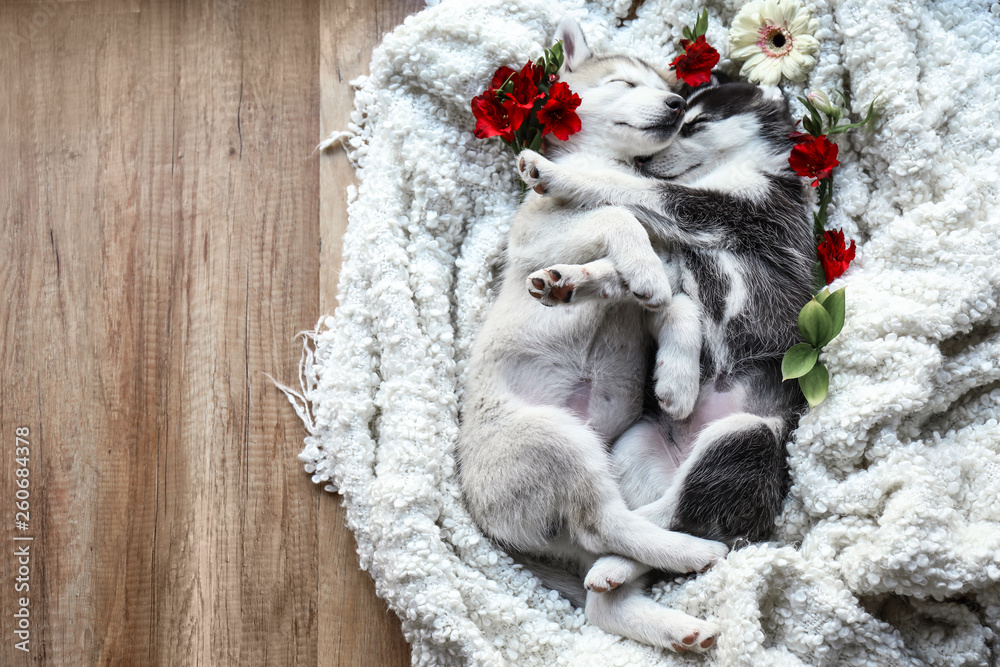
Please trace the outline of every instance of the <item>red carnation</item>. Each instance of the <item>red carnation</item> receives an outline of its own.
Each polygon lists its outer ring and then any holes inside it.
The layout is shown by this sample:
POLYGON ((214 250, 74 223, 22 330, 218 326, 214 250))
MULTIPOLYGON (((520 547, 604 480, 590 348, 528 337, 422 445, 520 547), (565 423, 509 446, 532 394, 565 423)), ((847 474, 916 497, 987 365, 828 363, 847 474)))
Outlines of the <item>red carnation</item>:
POLYGON ((501 66, 494 73, 490 86, 491 89, 496 90, 502 87, 502 86, 511 76, 515 74, 516 71, 506 66, 501 66))
MULTIPOLYGON (((513 123, 509 108, 499 101, 494 90, 489 89, 473 99, 471 103, 472 111, 476 119, 475 137, 486 138, 499 135, 503 139, 509 142, 513 140, 516 128, 513 123)), ((520 119, 514 119, 519 121, 515 125, 520 126, 520 119)), ((518 117, 523 120, 523 113, 518 117)))
POLYGON ((799 175, 815 179, 812 183, 812 187, 818 186, 820 180, 831 177, 832 169, 840 164, 837 159, 838 146, 830 142, 824 134, 810 139, 801 141, 793 147, 788 161, 792 169, 799 175))
POLYGON ((856 250, 856 243, 852 239, 849 247, 846 247, 844 233, 840 230, 824 231, 824 241, 817 247, 817 254, 821 264, 828 284, 844 273, 855 256, 856 250))
POLYGON ((704 35, 700 35, 695 42, 685 39, 679 40, 684 52, 676 57, 670 64, 676 71, 677 76, 690 86, 696 87, 711 80, 711 69, 721 60, 718 52, 706 42, 704 35))
POLYGON ((537 118, 542 127, 543 135, 551 133, 560 140, 566 140, 572 134, 581 129, 581 122, 575 111, 581 103, 579 96, 572 92, 566 83, 561 81, 553 84, 549 91, 549 100, 545 102, 537 114, 537 118))

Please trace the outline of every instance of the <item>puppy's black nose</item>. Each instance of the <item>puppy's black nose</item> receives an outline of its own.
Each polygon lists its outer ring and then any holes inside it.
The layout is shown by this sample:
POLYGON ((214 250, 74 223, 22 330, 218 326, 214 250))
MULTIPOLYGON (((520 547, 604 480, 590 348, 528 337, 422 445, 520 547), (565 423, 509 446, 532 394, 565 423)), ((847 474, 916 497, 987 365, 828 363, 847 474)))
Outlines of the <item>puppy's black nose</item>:
POLYGON ((674 111, 681 111, 685 106, 685 102, 684 98, 678 95, 672 95, 666 99, 666 106, 670 109, 674 111))

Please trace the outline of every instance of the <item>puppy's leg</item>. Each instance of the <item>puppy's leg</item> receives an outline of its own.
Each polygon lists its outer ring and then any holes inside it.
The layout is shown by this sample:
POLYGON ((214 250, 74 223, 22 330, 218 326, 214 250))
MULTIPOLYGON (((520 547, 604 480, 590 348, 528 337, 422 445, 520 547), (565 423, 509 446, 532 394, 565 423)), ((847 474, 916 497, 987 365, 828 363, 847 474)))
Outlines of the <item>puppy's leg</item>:
POLYGON ((652 180, 630 175, 609 167, 595 167, 589 164, 586 169, 576 169, 567 165, 559 165, 549 160, 531 149, 520 152, 516 165, 523 182, 537 193, 565 199, 572 204, 587 207, 603 206, 610 203, 604 196, 609 187, 619 186, 635 188, 638 183, 645 189, 648 184, 643 181, 652 180))
MULTIPOLYGON (((663 424, 652 419, 643 419, 628 429, 613 445, 611 456, 620 490, 629 508, 634 510, 659 499, 665 489, 669 488, 677 468, 682 462, 662 431, 663 424)), ((613 555, 599 558, 586 575, 584 583, 588 591, 603 592, 614 589, 625 583, 633 581, 649 571, 649 567, 628 558, 613 555)))
MULTIPOLYGON (((621 555, 610 555, 599 558, 586 574, 584 584, 588 590, 599 593, 615 589, 622 585, 635 581, 654 568, 634 558, 621 555)), ((663 520, 672 518, 672 510, 675 505, 678 491, 670 489, 661 500, 635 510, 637 514, 657 525, 663 520)), ((666 571, 685 573, 705 572, 725 556, 725 551, 716 557, 693 565, 685 569, 657 567, 666 571)), ((678 532, 674 534, 685 534, 678 532)))
POLYGON ((567 200, 571 204, 587 207, 610 205, 641 206, 647 202, 653 202, 657 180, 647 177, 625 173, 618 169, 588 166, 583 170, 564 164, 556 164, 532 150, 524 150, 518 156, 516 165, 523 182, 538 193, 567 200))
POLYGON ((629 294, 625 284, 611 260, 606 258, 585 264, 573 265, 559 264, 534 272, 527 277, 528 292, 544 305, 551 306, 576 302, 590 297, 604 299, 620 299, 629 294))
POLYGON ((725 230, 717 221, 727 216, 718 214, 720 199, 716 192, 668 183, 653 177, 626 173, 610 168, 580 170, 564 164, 556 164, 532 150, 521 152, 517 164, 522 180, 538 192, 584 207, 605 206, 622 207, 639 215, 651 234, 660 239, 692 247, 715 248, 724 240, 725 230), (717 215, 691 215, 690 211, 715 210, 717 215))
POLYGON ((655 393, 661 407, 667 415, 678 420, 686 419, 693 411, 700 390, 700 358, 702 343, 702 328, 700 308, 688 295, 675 293, 671 306, 652 316, 651 328, 658 341, 654 373, 655 393))
POLYGON ((605 631, 627 637, 648 644, 681 652, 702 652, 712 647, 719 629, 715 624, 700 620, 678 611, 663 607, 646 596, 638 584, 626 584, 616 590, 604 594, 588 593, 585 611, 588 620, 605 631))
POLYGON ((605 495, 606 500, 599 512, 599 516, 581 516, 571 527, 575 539, 585 550, 599 554, 616 554, 651 566, 656 569, 674 572, 690 572, 703 570, 722 558, 728 553, 728 547, 720 542, 699 538, 688 534, 663 529, 639 513, 628 510, 621 497, 613 498, 605 495))
MULTIPOLYGON (((608 260, 609 264, 596 265, 597 280, 583 281, 595 287, 613 289, 613 279, 610 270, 615 269, 628 290, 646 307, 654 310, 671 303, 672 293, 669 276, 660 257, 654 252, 647 233, 635 216, 623 208, 601 207, 583 215, 570 227, 561 231, 558 240, 558 247, 566 248, 569 261, 591 261, 594 257, 608 260)), ((554 281, 552 276, 535 272, 528 283, 529 290, 535 287, 532 279, 537 278, 544 284, 538 291, 544 291, 546 282, 554 281)), ((580 269, 567 269, 567 273, 576 271, 575 277, 579 278, 580 269)), ((563 271, 557 268, 561 277, 563 271)), ((561 279, 554 279, 557 285, 561 279)), ((567 296, 564 290, 560 295, 567 296)))

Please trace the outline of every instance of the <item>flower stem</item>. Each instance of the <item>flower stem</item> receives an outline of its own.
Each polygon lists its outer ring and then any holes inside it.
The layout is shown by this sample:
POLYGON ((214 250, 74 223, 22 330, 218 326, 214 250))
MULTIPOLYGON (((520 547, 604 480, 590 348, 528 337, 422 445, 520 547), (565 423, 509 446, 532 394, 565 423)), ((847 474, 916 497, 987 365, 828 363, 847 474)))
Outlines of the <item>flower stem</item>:
POLYGON ((829 178, 821 180, 819 186, 820 195, 818 212, 814 215, 814 234, 818 243, 822 242, 826 225, 827 209, 832 200, 833 178, 832 173, 829 178))

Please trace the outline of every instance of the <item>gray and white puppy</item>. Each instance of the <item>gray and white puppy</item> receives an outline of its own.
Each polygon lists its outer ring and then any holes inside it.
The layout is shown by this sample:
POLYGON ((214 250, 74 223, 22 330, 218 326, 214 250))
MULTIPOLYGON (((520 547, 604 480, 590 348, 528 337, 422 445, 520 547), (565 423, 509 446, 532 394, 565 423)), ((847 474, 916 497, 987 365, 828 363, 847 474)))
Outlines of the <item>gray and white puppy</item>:
MULTIPOLYGON (((702 316, 701 387, 693 413, 685 420, 655 410, 627 431, 614 445, 613 456, 624 498, 659 525, 731 544, 769 538, 789 483, 785 443, 805 404, 795 383, 781 384, 780 362, 783 352, 798 341, 797 314, 810 296, 810 275, 816 252, 802 182, 787 166, 793 126, 781 91, 739 83, 725 83, 690 90, 676 141, 644 164, 641 175, 614 170, 585 170, 529 152, 522 153, 522 179, 550 196, 585 208, 612 205, 630 210, 648 231, 655 247, 669 250, 680 265, 680 289, 693 300, 702 316)), ((601 559, 588 573, 586 583, 591 590, 605 590, 633 580, 650 569, 648 565, 622 554, 601 559)), ((587 283, 577 267, 559 265, 563 281, 557 286, 564 297, 576 293, 576 283, 587 283)), ((582 307, 592 287, 569 299, 582 307)))
MULTIPOLYGON (((581 578, 597 558, 612 553, 647 567, 676 572, 702 571, 729 552, 725 544, 665 529, 647 512, 630 510, 618 486, 608 447, 640 418, 648 362, 647 325, 684 332, 691 322, 674 322, 671 286, 661 258, 654 252, 646 230, 628 208, 598 204, 582 208, 557 197, 530 193, 512 223, 502 287, 471 353, 462 427, 457 450, 462 488, 469 511, 485 533, 513 553, 557 564, 581 578), (544 308, 535 298, 551 305, 560 301, 558 263, 573 265, 593 280, 594 293, 573 306, 544 308)), ((584 128, 566 141, 550 143, 551 165, 563 165, 582 172, 632 174, 636 155, 650 156, 666 148, 676 135, 685 102, 656 70, 630 57, 592 57, 576 23, 563 22, 555 35, 564 42, 566 61, 560 76, 582 100, 578 112, 584 128)), ((612 593, 587 592, 585 607, 588 620, 608 631, 673 650, 707 650, 714 642, 717 626, 652 602, 637 585, 625 584, 612 593)), ((690 405, 697 396, 698 344, 675 357, 695 377, 690 405)))

